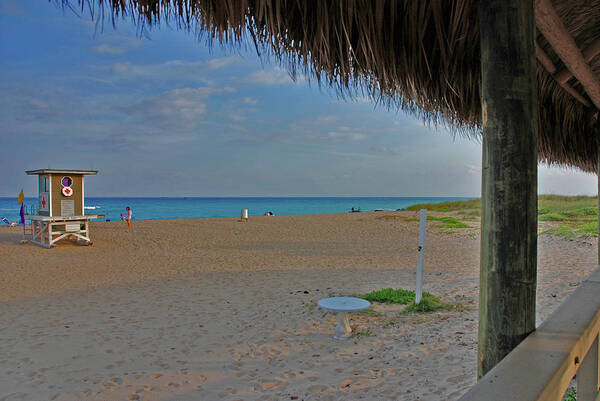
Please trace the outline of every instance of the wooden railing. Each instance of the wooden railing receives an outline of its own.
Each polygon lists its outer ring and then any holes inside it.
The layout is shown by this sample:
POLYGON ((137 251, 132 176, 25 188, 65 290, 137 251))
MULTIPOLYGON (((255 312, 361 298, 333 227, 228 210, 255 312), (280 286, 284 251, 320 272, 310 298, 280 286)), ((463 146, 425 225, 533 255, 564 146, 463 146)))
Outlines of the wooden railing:
POLYGON ((458 401, 561 401, 572 380, 576 375, 577 389, 577 401, 600 401, 599 343, 600 321, 600 266, 567 298, 551 316, 480 380, 458 401))

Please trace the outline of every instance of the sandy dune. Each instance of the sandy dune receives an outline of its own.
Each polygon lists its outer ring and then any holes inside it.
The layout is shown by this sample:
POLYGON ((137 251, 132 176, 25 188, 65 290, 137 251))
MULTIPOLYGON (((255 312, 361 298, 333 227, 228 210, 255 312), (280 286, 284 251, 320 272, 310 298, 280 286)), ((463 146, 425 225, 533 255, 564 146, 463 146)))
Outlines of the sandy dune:
MULTIPOLYGON (((326 296, 359 294, 385 287, 414 288, 418 224, 383 215, 414 215, 406 212, 294 216, 254 217, 246 224, 233 219, 138 221, 130 232, 119 222, 92 224, 93 247, 81 247, 67 243, 49 251, 29 244, 19 245, 20 229, 0 229, 0 401, 19 400, 450 400, 458 398, 475 381, 479 239, 476 228, 462 230, 457 234, 442 234, 435 222, 428 223, 424 288, 450 303, 461 305, 458 310, 422 315, 401 315, 395 306, 375 305, 370 313, 353 313, 351 323, 356 334, 352 339, 342 342, 331 339, 337 316, 318 309, 315 301, 326 296)), ((539 240, 538 322, 545 318, 596 267, 596 241, 559 239, 541 236, 539 240)))

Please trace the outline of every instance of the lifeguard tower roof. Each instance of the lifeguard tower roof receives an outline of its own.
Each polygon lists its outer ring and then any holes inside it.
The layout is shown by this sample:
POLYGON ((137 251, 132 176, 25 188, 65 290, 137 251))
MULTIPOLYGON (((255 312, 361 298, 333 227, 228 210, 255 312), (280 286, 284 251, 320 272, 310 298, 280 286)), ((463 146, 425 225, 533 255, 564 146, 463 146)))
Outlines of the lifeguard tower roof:
POLYGON ((26 171, 27 176, 28 175, 53 174, 67 174, 88 175, 95 175, 99 172, 96 170, 79 170, 57 169, 39 169, 37 170, 30 170, 26 171))

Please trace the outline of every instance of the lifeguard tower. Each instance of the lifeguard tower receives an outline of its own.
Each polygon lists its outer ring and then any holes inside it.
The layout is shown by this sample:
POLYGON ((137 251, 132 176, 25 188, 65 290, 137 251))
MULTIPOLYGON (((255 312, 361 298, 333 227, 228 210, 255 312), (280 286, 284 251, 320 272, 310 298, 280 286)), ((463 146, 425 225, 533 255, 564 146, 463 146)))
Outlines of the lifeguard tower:
POLYGON ((100 215, 85 215, 84 175, 97 175, 97 170, 66 170, 42 169, 25 171, 29 175, 37 175, 39 184, 38 205, 28 210, 24 218, 31 221, 31 230, 28 234, 24 228, 24 236, 31 242, 47 248, 53 247, 59 240, 68 239, 87 245, 92 244, 89 235, 89 220, 104 217, 100 215))

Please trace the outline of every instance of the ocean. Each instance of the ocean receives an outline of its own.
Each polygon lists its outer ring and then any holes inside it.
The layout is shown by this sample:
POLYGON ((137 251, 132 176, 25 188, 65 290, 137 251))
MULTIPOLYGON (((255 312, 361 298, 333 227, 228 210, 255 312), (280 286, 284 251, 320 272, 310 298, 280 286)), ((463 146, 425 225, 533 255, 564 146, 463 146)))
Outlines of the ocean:
MULTIPOLYGON (((85 201, 85 214, 102 214, 106 217, 102 220, 120 220, 120 214, 125 212, 125 206, 131 206, 135 220, 183 219, 192 218, 233 217, 240 216, 241 209, 248 209, 250 216, 262 215, 267 212, 271 212, 276 215, 324 214, 349 212, 354 208, 365 212, 378 210, 391 211, 402 209, 415 204, 474 199, 467 197, 238 197, 216 198, 194 197, 170 198, 159 197, 155 198, 107 198, 87 197, 85 201)), ((0 198, 0 217, 5 217, 11 221, 19 221, 19 209, 16 198, 0 198)), ((25 204, 29 206, 37 202, 37 198, 25 198, 25 204)))

